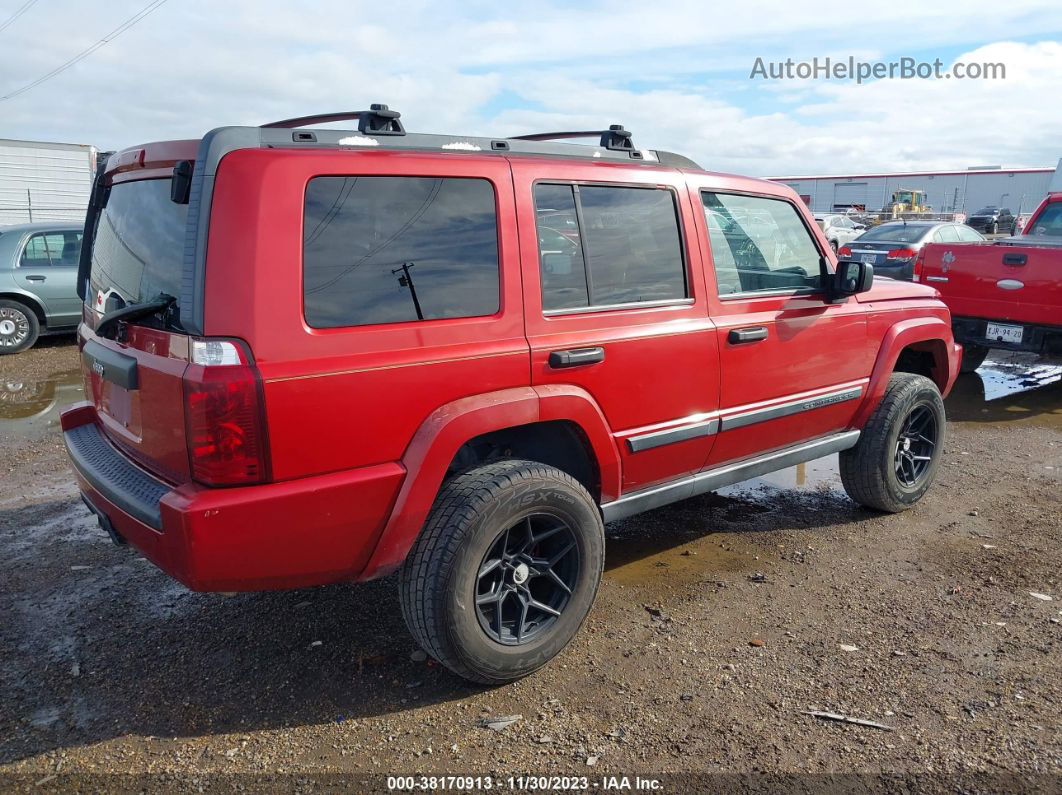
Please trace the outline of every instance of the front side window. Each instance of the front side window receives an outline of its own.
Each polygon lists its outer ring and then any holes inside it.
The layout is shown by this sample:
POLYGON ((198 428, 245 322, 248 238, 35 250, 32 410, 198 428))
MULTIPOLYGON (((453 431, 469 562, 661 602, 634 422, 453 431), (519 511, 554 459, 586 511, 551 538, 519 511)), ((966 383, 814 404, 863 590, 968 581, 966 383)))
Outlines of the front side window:
POLYGON ((794 207, 786 201, 761 197, 707 192, 703 192, 702 196, 718 289, 720 296, 742 293, 815 288, 820 287, 821 255, 811 236, 794 207))
POLYGON ((688 297, 679 223, 674 193, 667 189, 617 186, 556 184, 542 183, 534 187, 542 282, 543 310, 554 310, 673 300, 688 297))
POLYGON ((311 327, 328 328, 493 315, 500 307, 499 256, 495 193, 491 183, 482 179, 458 178, 374 177, 318 177, 309 181, 305 200, 303 253, 305 318, 311 327))
POLYGON ((20 267, 77 266, 80 255, 82 233, 75 231, 58 231, 34 234, 29 238, 20 258, 20 267))

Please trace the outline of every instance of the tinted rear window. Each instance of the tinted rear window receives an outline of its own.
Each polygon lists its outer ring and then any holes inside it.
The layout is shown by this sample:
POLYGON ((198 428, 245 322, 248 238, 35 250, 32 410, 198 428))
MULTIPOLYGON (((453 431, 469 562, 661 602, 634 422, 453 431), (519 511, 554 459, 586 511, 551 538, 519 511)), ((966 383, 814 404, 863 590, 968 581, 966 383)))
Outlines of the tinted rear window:
POLYGON ((880 241, 910 243, 917 242, 931 230, 932 226, 925 225, 899 224, 889 224, 870 228, 857 239, 863 241, 880 241))
POLYGON ((90 287, 85 299, 101 311, 110 311, 126 305, 152 299, 163 293, 179 298, 188 205, 172 203, 170 196, 170 178, 120 183, 112 186, 105 206, 98 220, 93 241, 90 287))
POLYGON ((492 185, 483 179, 395 177, 317 177, 307 186, 304 221, 304 314, 309 326, 323 328, 490 315, 499 310, 499 268, 495 195, 492 185))

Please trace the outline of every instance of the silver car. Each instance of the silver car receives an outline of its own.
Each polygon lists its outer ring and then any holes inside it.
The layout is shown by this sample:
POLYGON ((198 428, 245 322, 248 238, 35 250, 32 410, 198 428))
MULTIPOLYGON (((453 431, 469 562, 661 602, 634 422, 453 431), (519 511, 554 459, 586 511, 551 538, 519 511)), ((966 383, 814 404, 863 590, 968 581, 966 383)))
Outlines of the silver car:
POLYGON ((840 247, 858 237, 865 231, 866 227, 854 221, 844 214, 815 214, 815 220, 824 233, 835 253, 840 247))
POLYGON ((75 222, 44 222, 39 223, 0 227, 0 355, 22 351, 32 346, 40 335, 74 330, 81 319, 82 302, 77 293, 76 286, 83 228, 75 222))

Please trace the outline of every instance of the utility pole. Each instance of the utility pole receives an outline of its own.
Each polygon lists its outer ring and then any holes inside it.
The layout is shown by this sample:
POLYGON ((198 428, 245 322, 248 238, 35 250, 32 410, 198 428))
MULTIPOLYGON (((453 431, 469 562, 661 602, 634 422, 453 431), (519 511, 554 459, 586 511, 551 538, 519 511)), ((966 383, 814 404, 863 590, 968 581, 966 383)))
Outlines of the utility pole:
POLYGON ((415 267, 415 263, 409 262, 403 262, 400 268, 391 270, 392 274, 396 274, 401 271, 403 275, 399 277, 398 281, 401 286, 409 289, 416 313, 418 319, 423 320, 424 316, 416 292, 413 277, 410 269, 415 267))

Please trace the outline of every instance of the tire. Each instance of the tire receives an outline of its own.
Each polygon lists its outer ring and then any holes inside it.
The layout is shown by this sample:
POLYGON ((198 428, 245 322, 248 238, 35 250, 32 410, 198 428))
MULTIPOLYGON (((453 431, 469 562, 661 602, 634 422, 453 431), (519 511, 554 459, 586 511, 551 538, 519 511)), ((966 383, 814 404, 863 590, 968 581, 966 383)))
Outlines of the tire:
POLYGON ((986 234, 996 234, 998 228, 997 224, 993 223, 986 227, 986 234))
POLYGON ((837 240, 830 240, 829 242, 832 250, 835 255, 837 254, 839 248, 837 240))
POLYGON ((978 369, 984 361, 990 351, 987 347, 975 345, 964 345, 962 358, 960 365, 960 373, 971 373, 978 369))
POLYGON ((604 535, 600 512, 592 497, 574 478, 554 468, 531 461, 507 459, 457 475, 444 485, 400 573, 399 588, 403 615, 413 637, 426 652, 459 676, 479 684, 498 685, 518 679, 540 668, 565 648, 582 624, 594 600, 603 569, 604 535), (557 558, 551 576, 544 566, 550 558, 557 558), (519 551, 530 530, 531 543, 519 551), (543 603, 559 616, 537 608, 543 603))
POLYGON ((840 474, 845 491, 856 502, 866 507, 885 512, 895 513, 908 509, 922 497, 933 482, 942 455, 945 438, 945 412, 942 398, 934 382, 924 376, 907 373, 894 373, 890 378, 884 396, 863 429, 858 443, 855 447, 840 453, 840 474), (923 430, 926 435, 905 442, 904 437, 909 435, 908 421, 929 423, 931 418, 932 429, 923 430), (929 461, 915 461, 907 456, 929 455, 929 461), (931 449, 921 439, 932 437, 931 449))
POLYGON ((40 331, 39 322, 35 313, 31 308, 19 302, 11 300, 0 300, 0 355, 17 353, 32 347, 38 339, 40 331))

